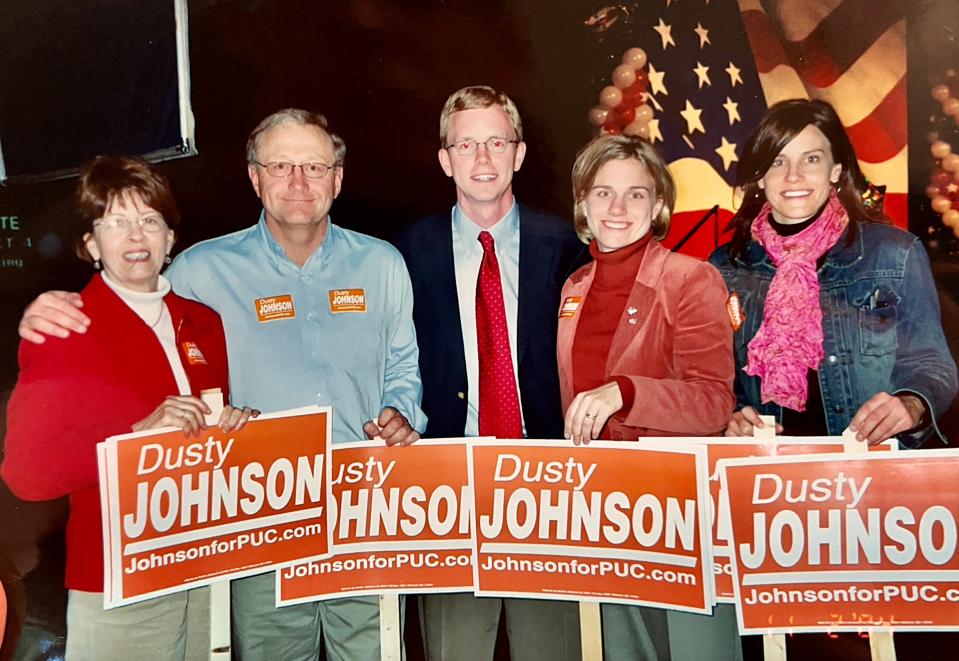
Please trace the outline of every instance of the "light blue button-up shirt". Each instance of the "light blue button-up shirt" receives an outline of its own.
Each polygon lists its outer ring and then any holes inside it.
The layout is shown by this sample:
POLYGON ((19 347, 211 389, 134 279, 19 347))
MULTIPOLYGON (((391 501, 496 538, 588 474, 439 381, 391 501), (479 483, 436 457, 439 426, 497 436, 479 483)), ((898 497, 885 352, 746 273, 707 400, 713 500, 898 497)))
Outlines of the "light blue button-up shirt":
MULTIPOLYGON (((479 365, 475 306, 477 281, 484 251, 478 239, 480 232, 484 230, 467 217, 458 204, 452 210, 452 233, 454 266, 468 383, 466 424, 464 432, 466 436, 479 436, 478 412, 479 400, 479 365)), ((492 235, 500 272, 514 375, 519 393, 517 358, 517 336, 518 314, 520 223, 518 206, 516 200, 503 218, 486 230, 492 235)), ((525 436, 525 420, 522 428, 525 436)))
POLYGON ((177 257, 165 273, 177 294, 203 303, 221 315, 226 336, 232 402, 269 412, 314 404, 334 406, 332 441, 343 442, 365 439, 362 424, 377 417, 383 406, 392 406, 405 415, 415 429, 423 431, 427 418, 420 408, 422 389, 418 367, 418 352, 412 317, 412 290, 409 276, 400 253, 386 242, 330 224, 323 243, 302 267, 288 259, 282 246, 272 236, 262 214, 259 223, 253 227, 196 244, 177 257), (356 295, 362 294, 362 307, 356 295))

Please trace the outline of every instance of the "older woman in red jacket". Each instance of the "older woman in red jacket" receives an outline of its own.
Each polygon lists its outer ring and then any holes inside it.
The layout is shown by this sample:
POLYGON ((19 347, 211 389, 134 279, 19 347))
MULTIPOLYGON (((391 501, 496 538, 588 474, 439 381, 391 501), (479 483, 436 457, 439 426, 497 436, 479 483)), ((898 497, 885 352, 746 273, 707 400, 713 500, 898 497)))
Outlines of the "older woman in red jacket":
MULTIPOLYGON (((227 392, 227 360, 223 329, 218 315, 202 305, 176 296, 160 273, 172 247, 179 215, 166 178, 141 160, 111 157, 97 159, 83 171, 79 185, 79 212, 87 227, 77 251, 100 270, 82 292, 85 313, 95 321, 86 333, 49 339, 43 347, 22 341, 19 354, 20 374, 9 403, 2 476, 17 497, 37 501, 69 496, 70 510, 66 533, 67 659, 123 659, 140 658, 180 660, 208 652, 207 589, 195 589, 111 610, 103 611, 103 544, 95 444, 111 435, 170 426, 194 433, 205 427, 203 415, 211 412, 198 397, 202 389, 218 387, 227 392)), ((226 406, 218 423, 225 430, 241 428, 253 412, 226 406)))
MULTIPOLYGON (((578 154, 572 175, 576 229, 582 241, 587 242, 594 261, 573 274, 563 288, 558 335, 558 359, 567 437, 580 444, 594 439, 633 440, 649 436, 703 436, 720 434, 734 409, 732 333, 725 309, 726 289, 717 270, 705 262, 669 251, 659 243, 668 230, 676 189, 664 161, 650 144, 635 137, 612 135, 597 138, 578 154)), ((603 609, 604 646, 607 659, 645 659, 668 658, 664 610, 604 604, 603 609)), ((718 629, 736 641, 735 629, 723 623, 718 629)), ((698 628, 706 627, 713 621, 699 616, 698 628)))

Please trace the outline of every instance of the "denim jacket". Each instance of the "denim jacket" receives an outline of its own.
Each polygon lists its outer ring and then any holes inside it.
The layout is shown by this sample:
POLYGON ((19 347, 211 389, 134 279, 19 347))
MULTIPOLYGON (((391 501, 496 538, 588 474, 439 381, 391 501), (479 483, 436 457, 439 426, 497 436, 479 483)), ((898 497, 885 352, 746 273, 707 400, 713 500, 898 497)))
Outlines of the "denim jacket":
MULTIPOLYGON (((918 448, 933 432, 946 441, 936 421, 951 403, 957 392, 957 371, 942 329, 939 304, 927 254, 917 237, 890 226, 872 223, 857 223, 853 241, 848 243, 849 229, 827 253, 818 273, 823 321, 824 357, 818 371, 828 433, 840 436, 862 404, 879 392, 916 394, 926 402, 931 424, 911 434, 900 434, 900 444, 918 448)), ((721 273, 730 292, 736 292, 745 318, 741 329, 734 334, 737 409, 748 405, 781 421, 781 407, 773 403, 761 404, 760 378, 746 375, 747 347, 762 323, 765 297, 776 269, 763 248, 754 241, 750 241, 743 256, 730 261, 730 244, 719 247, 708 259, 721 273)))

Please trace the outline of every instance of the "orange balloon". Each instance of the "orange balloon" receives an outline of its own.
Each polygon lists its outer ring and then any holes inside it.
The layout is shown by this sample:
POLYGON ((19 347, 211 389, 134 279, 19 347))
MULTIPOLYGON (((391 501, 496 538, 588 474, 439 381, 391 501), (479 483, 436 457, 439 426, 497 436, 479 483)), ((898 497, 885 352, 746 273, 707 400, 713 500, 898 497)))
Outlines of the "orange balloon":
POLYGON ((940 84, 932 87, 932 95, 933 99, 941 103, 950 97, 950 91, 948 86, 944 84, 940 84))
POLYGON ((940 214, 943 214, 951 209, 952 202, 949 198, 942 196, 937 196, 931 200, 931 206, 933 210, 940 214))
POLYGON ((938 140, 931 145, 930 150, 933 157, 941 159, 947 156, 951 153, 951 145, 944 141, 938 140))
POLYGON ((959 210, 951 209, 942 214, 942 220, 944 225, 953 229, 953 230, 959 237, 959 210))
POLYGON ((602 126, 607 120, 609 112, 608 108, 601 106, 594 106, 588 113, 588 119, 589 123, 595 126, 602 126))
POLYGON ((959 115, 959 99, 950 97, 942 103, 942 107, 945 114, 952 116, 956 116, 959 115))
POLYGON ((614 86, 607 86, 602 89, 599 95, 599 101, 601 105, 611 109, 619 105, 622 101, 622 94, 621 90, 614 86))
POLYGON ((637 47, 627 49, 622 58, 622 63, 631 66, 634 70, 643 68, 647 62, 647 56, 644 50, 637 47))
POLYGON ((7 611, 7 607, 6 598, 2 582, 0 582, 0 646, 3 642, 7 611))
POLYGON ((652 109, 648 104, 644 104, 636 108, 636 113, 635 120, 640 121, 644 124, 648 124, 649 121, 653 118, 654 114, 652 109))
POLYGON ((629 65, 623 64, 618 66, 613 70, 611 78, 614 85, 621 90, 628 88, 636 81, 636 73, 634 68, 629 65))
POLYGON ((939 196, 940 192, 940 188, 935 185, 931 185, 926 187, 925 192, 928 198, 931 200, 939 196))
POLYGON ((627 135, 639 137, 649 141, 650 136, 648 122, 640 122, 639 119, 636 119, 623 129, 623 133, 627 135))

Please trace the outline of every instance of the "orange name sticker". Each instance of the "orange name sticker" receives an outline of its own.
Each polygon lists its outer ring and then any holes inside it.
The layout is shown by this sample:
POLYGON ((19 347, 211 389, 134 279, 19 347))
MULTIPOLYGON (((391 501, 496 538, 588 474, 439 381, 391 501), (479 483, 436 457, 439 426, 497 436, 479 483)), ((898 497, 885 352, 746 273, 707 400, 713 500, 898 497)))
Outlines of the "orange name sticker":
POLYGON ((726 307, 732 328, 736 333, 741 329, 745 319, 745 312, 743 311, 739 296, 734 290, 729 296, 726 303, 726 307))
POLYGON ((329 290, 329 295, 330 309, 331 313, 358 312, 367 312, 367 307, 364 289, 343 289, 341 290, 329 290))
POLYGON ((254 302, 257 315, 258 321, 262 323, 282 319, 290 319, 295 318, 295 311, 292 296, 287 294, 257 299, 254 302))
POLYGON ((206 365, 207 362, 202 352, 196 343, 187 341, 181 343, 182 350, 187 360, 190 365, 206 365))
POLYGON ((570 296, 565 298, 562 304, 559 317, 561 319, 574 317, 579 307, 582 300, 582 296, 570 296))

